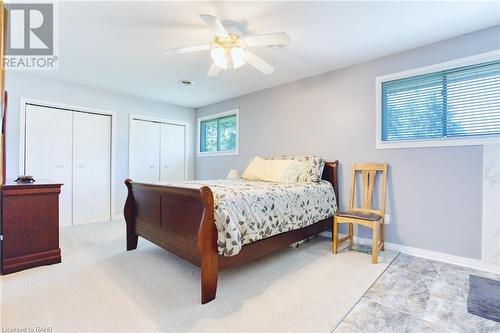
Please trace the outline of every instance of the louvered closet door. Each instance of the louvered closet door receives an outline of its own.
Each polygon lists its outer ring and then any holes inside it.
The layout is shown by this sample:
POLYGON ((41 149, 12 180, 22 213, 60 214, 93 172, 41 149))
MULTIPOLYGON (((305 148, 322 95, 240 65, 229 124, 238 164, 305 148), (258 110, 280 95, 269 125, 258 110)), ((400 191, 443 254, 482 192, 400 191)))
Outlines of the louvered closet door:
POLYGON ((160 179, 160 173, 159 169, 160 163, 160 123, 140 120, 132 120, 130 126, 132 126, 131 131, 130 169, 130 176, 133 181, 142 182, 158 182, 160 179))
POLYGON ((74 112, 73 137, 73 224, 79 224, 109 220, 110 218, 110 208, 111 202, 110 198, 111 174, 110 168, 111 160, 111 117, 109 116, 78 112, 74 112))
POLYGON ((161 159, 160 165, 161 171, 161 181, 177 181, 185 179, 185 126, 161 123, 161 140, 160 144, 161 148, 160 160, 161 159))
POLYGON ((63 183, 61 190, 59 205, 59 220, 60 226, 72 225, 72 112, 39 106, 26 105, 25 152, 25 167, 24 174, 31 175, 36 179, 46 179, 63 183))

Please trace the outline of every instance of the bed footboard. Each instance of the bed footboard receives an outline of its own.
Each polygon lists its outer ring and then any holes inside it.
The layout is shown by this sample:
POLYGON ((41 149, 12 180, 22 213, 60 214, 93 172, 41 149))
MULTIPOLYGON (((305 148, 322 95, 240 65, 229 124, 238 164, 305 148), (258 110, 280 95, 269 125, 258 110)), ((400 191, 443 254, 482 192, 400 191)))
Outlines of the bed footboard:
POLYGON ((214 219, 213 195, 210 189, 205 186, 198 189, 183 188, 160 185, 137 183, 127 179, 125 183, 128 190, 128 194, 124 210, 124 214, 127 227, 127 250, 133 250, 137 248, 138 235, 187 260, 201 268, 201 300, 204 304, 214 299, 216 294, 218 270, 217 235, 214 219))
MULTIPOLYGON (((302 240, 328 229, 331 225, 331 219, 322 220, 303 228, 286 232, 248 244, 237 255, 228 257, 219 256, 217 250, 217 232, 214 217, 214 201, 212 191, 206 186, 196 189, 139 183, 127 179, 125 183, 129 191, 124 210, 127 234, 127 250, 133 250, 137 248, 138 235, 187 260, 201 268, 201 299, 202 305, 215 299, 217 287, 218 271, 223 268, 241 264, 269 254, 297 241, 302 240)), ((338 201, 338 179, 337 175, 338 161, 326 163, 322 178, 331 182, 338 201)))

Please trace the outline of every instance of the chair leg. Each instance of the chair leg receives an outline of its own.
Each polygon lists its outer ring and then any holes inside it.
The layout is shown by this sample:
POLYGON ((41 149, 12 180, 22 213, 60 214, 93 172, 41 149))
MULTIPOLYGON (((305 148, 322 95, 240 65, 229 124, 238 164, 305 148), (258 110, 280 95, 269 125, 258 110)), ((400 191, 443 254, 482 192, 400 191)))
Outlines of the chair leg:
POLYGON ((380 227, 380 241, 382 242, 381 249, 383 251, 385 251, 385 223, 386 222, 382 221, 380 227))
POLYGON ((354 236, 353 229, 353 223, 349 223, 349 240, 350 242, 349 247, 352 248, 353 244, 353 234, 354 236))
POLYGON ((376 222, 374 223, 373 224, 373 230, 372 249, 372 264, 377 264, 378 262, 378 247, 379 241, 378 243, 379 235, 379 224, 380 223, 376 222))
POLYGON ((333 237, 332 248, 332 252, 335 254, 337 254, 338 241, 338 223, 337 218, 338 217, 334 216, 333 221, 333 231, 332 235, 333 237))

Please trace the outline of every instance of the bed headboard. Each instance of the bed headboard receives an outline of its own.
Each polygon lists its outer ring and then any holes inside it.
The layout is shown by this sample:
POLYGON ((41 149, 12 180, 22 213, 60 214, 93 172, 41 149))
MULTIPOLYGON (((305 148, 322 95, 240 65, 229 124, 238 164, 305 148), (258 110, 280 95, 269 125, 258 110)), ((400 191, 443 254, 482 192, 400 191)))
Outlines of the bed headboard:
POLYGON ((322 179, 326 180, 332 183, 334 189, 335 195, 337 201, 337 205, 339 205, 339 201, 338 178, 338 167, 339 163, 337 159, 336 161, 330 162, 326 162, 325 165, 323 172, 322 179))

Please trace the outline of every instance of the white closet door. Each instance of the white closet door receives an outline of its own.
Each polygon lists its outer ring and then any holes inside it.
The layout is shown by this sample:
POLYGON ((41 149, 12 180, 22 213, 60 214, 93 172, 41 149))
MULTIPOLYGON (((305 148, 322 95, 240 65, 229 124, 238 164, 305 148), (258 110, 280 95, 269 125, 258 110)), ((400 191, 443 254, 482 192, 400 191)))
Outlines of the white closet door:
POLYGON ((185 179, 185 126, 161 123, 161 144, 160 142, 161 149, 160 159, 161 159, 160 165, 161 169, 161 181, 177 181, 185 179))
POLYGON ((72 225, 72 112, 40 106, 26 105, 25 156, 25 174, 31 175, 36 179, 46 179, 63 183, 61 190, 59 205, 59 222, 60 226, 72 225))
POLYGON ((73 137, 73 225, 92 222, 104 221, 110 219, 110 184, 111 138, 111 117, 109 116, 78 112, 74 112, 73 137))
POLYGON ((160 161, 160 124, 155 122, 136 120, 135 119, 131 121, 131 151, 130 176, 133 181, 142 182, 158 182, 160 179, 160 173, 159 169, 160 161))

